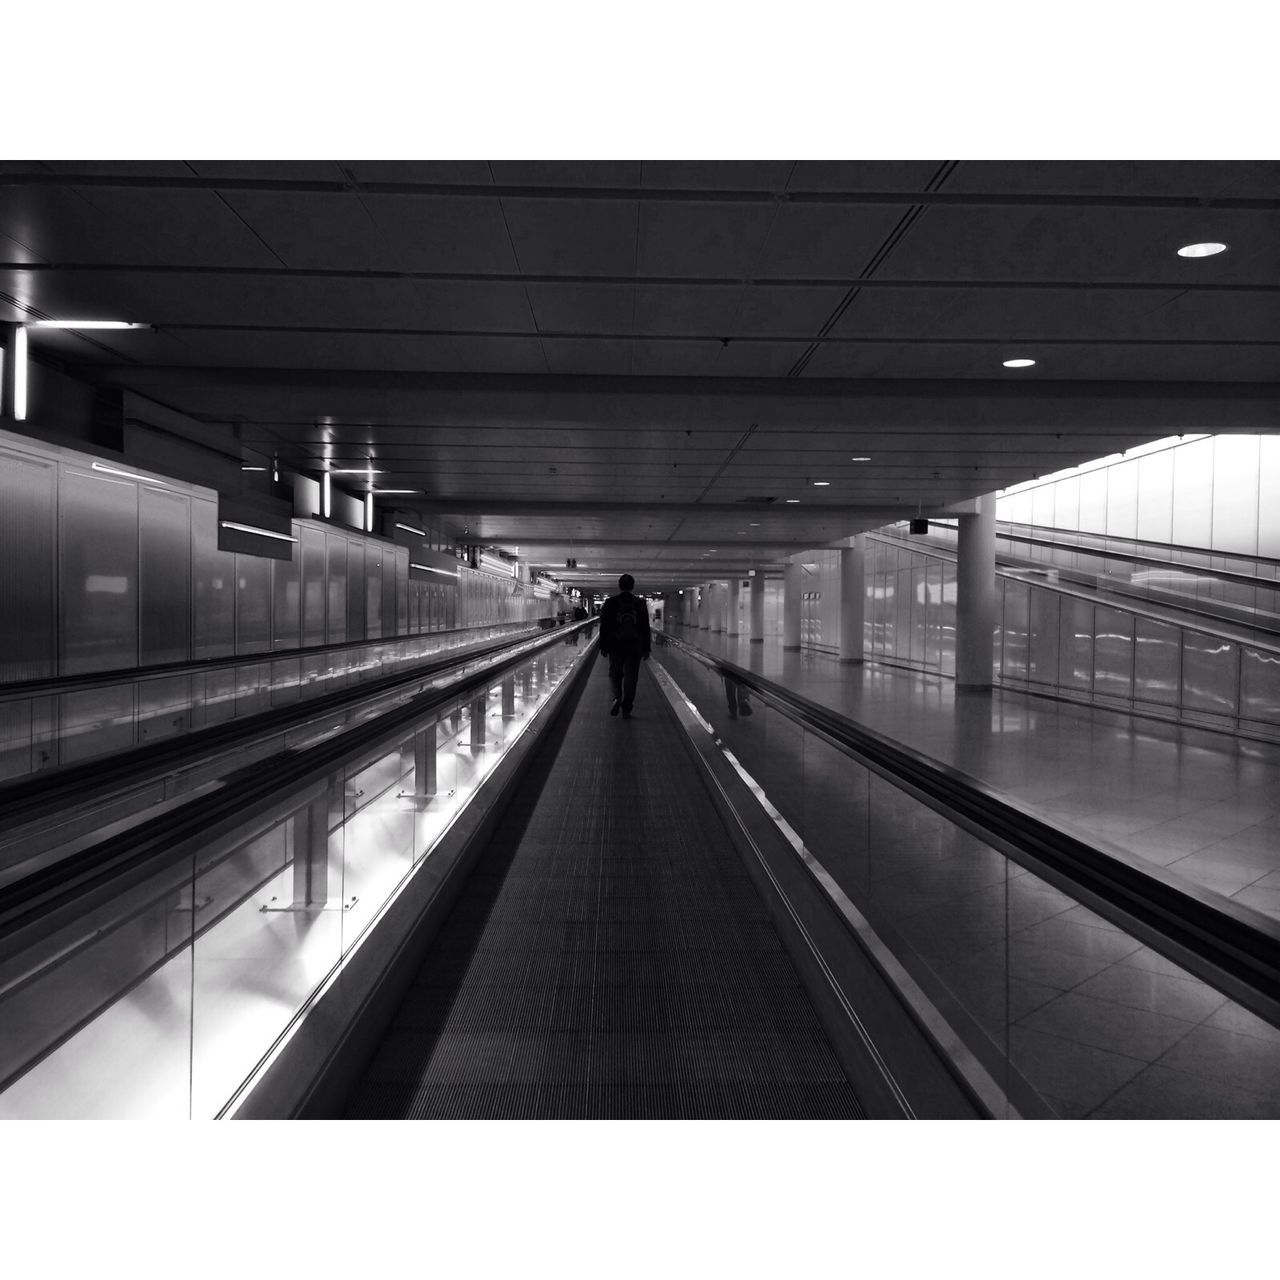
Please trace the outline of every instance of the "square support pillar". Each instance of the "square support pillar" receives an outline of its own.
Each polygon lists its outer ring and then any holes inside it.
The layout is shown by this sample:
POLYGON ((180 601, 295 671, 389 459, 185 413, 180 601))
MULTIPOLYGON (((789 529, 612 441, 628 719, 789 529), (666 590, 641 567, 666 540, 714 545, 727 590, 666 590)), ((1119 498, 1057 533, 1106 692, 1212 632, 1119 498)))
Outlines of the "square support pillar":
POLYGON ((995 524, 996 496, 988 493, 976 500, 977 514, 958 516, 956 644, 956 683, 959 690, 991 690, 993 677, 993 645, 997 606, 995 582, 995 524))
POLYGON ((865 535, 855 535, 853 547, 840 548, 840 645, 839 660, 843 663, 862 663, 864 659, 865 585, 865 535))
POLYGON ((784 579, 783 638, 783 651, 798 651, 801 647, 801 624, 803 576, 803 564, 798 560, 789 560, 786 565, 784 579))
POLYGON ((293 906, 298 907, 323 907, 328 901, 331 826, 337 824, 333 839, 341 840, 344 809, 344 778, 340 773, 330 777, 325 794, 315 797, 293 816, 293 906))
POLYGON ((727 587, 727 616, 725 630, 727 635, 735 638, 739 636, 741 631, 740 620, 740 592, 741 582, 739 578, 735 577, 729 580, 727 587))
POLYGON ((754 576, 750 579, 749 598, 749 621, 750 635, 749 642, 753 644, 764 644, 764 603, 765 585, 764 570, 762 566, 757 566, 754 576))

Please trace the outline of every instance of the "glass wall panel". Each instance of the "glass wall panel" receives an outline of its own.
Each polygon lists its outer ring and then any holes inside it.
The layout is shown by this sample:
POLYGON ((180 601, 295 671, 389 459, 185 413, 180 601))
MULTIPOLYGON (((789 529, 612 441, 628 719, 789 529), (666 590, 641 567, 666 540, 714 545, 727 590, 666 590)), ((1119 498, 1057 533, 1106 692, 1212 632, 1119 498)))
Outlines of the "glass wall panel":
POLYGON ((944 563, 940 561, 930 561, 927 567, 925 588, 927 605, 926 628, 926 648, 925 663, 935 669, 941 666, 942 638, 941 631, 944 612, 943 600, 944 590, 944 563))
POLYGON ((194 625, 192 656, 196 659, 231 655, 234 651, 235 590, 234 554, 217 549, 217 502, 193 497, 191 507, 194 625))
POLYGON ((241 553, 235 554, 237 590, 236 618, 237 653, 259 653, 271 649, 270 628, 272 611, 271 588, 271 561, 267 558, 241 553))
POLYGON ((303 647, 321 646, 326 643, 325 533, 319 529, 302 526, 301 532, 303 632, 303 647))
POLYGON ((134 482, 94 475, 66 466, 62 467, 60 513, 60 627, 61 673, 73 674, 135 666, 138 660, 138 521, 137 486, 134 482))
POLYGON ((385 637, 407 633, 407 580, 404 593, 405 599, 404 607, 405 619, 404 624, 399 621, 399 607, 397 602, 396 560, 393 555, 388 554, 383 557, 382 570, 382 589, 381 596, 382 618, 381 635, 385 637))
MULTIPOLYGON (((272 643, 274 649, 296 649, 300 643, 301 615, 300 571, 301 559, 300 544, 294 543, 290 560, 272 560, 272 643)), ((295 523, 292 534, 297 538, 299 526, 295 523)))
POLYGON ((1132 691, 1133 655, 1133 615, 1098 605, 1095 609, 1095 622, 1096 628, 1094 686, 1095 692, 1113 697, 1128 698, 1132 691))
POLYGON ((1146 455, 1138 460, 1138 488, 1137 537, 1149 541, 1172 542, 1174 483, 1174 450, 1168 449, 1157 453, 1146 455))
POLYGON ((1058 669, 1059 615, 1060 597, 1054 592, 1038 587, 1030 587, 1029 660, 1028 677, 1037 682, 1049 685, 1056 685, 1058 669))
POLYGON ((1114 465, 1106 470, 1107 484, 1107 517, 1106 532, 1113 537, 1133 538, 1136 534, 1138 502, 1138 459, 1114 465))
POLYGON ((368 542, 365 548, 365 575, 366 601, 365 610, 367 639, 377 639, 382 637, 382 600, 383 580, 382 576, 383 550, 378 543, 368 542))
MULTIPOLYGON (((404 634, 407 610, 407 592, 409 553, 407 547, 394 547, 394 572, 395 590, 393 596, 397 634, 404 634)), ((384 611, 384 635, 389 633, 385 625, 386 619, 384 611)))
POLYGON ((1099 469, 1080 476, 1078 527, 1082 530, 1101 533, 1106 530, 1106 511, 1107 479, 1105 469, 1099 469))
POLYGON ((348 607, 346 639, 353 643, 365 639, 365 543, 349 539, 347 560, 348 582, 347 599, 348 607))
POLYGON ((1280 560, 1280 436, 1268 435, 1259 438, 1259 518, 1258 555, 1280 560))
POLYGON ((942 601, 940 611, 941 668, 944 674, 955 675, 957 581, 955 563, 943 563, 942 601))
POLYGON ((1182 445, 1174 453, 1173 542, 1187 546, 1206 547, 1211 546, 1212 512, 1212 487, 1214 443, 1212 437, 1182 445))
POLYGON ((0 683, 43 678, 56 675, 56 589, 58 579, 55 548, 56 468, 51 464, 0 449, 0 665, 0 683))
POLYGON ((1139 616, 1135 621, 1134 679, 1134 698, 1164 705, 1176 704, 1179 694, 1179 675, 1180 631, 1179 627, 1139 616))
POLYGON ((1053 486, 1055 494, 1054 527, 1067 530, 1072 530, 1082 527, 1079 520, 1080 506, 1080 477, 1074 476, 1058 482, 1053 486))
POLYGON ((925 597, 926 574, 925 565, 918 560, 909 572, 911 616, 909 658, 913 663, 920 664, 924 662, 925 650, 926 615, 927 603, 925 597))
POLYGON ((1280 729, 1280 655, 1243 646, 1241 654, 1241 697, 1240 716, 1270 725, 1274 731, 1280 729))
POLYGON ((347 540, 340 535, 328 534, 327 539, 327 607, 326 640, 328 644, 343 643, 347 637, 347 540))
POLYGON ((139 658, 142 665, 187 661, 190 655, 191 608, 190 597, 190 498, 143 485, 139 494, 139 560, 140 628, 139 658))
POLYGON ((1230 714, 1234 713, 1238 686, 1238 647, 1229 641, 1187 630, 1183 634, 1182 703, 1188 709, 1230 714))
POLYGON ((1003 594, 1003 651, 1001 671, 1006 676, 1022 679, 1027 678, 1028 668, 1029 587, 1024 583, 1006 579, 1003 594))
POLYGON ((1258 547, 1258 494, 1259 438, 1255 436, 1222 435, 1214 438, 1212 482, 1213 486, 1212 545, 1215 550, 1256 554, 1258 547))
POLYGON ((1051 484, 1043 484, 1031 490, 1032 502, 1031 522, 1038 526, 1054 526, 1055 486, 1051 484))

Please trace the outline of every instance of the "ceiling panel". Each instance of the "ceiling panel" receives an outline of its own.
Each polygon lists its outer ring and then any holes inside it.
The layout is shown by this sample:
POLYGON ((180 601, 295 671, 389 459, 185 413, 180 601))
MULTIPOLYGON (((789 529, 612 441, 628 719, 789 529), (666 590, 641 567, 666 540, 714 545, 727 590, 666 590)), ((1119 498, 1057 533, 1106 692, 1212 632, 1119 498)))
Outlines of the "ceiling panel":
POLYGON ((635 188, 640 185, 640 161, 538 161, 534 160, 490 161, 494 182, 500 185, 529 185, 559 187, 566 186, 635 188))
POLYGON ((779 210, 755 273, 762 278, 854 279, 872 260, 884 241, 908 211, 909 206, 808 205, 788 204, 779 210))
POLYGON ((961 161, 942 189, 948 192, 964 192, 1073 195, 1090 194, 1143 196, 1242 197, 1280 197, 1280 161, 1003 161, 961 161))
POLYGON ((922 191, 944 161, 799 161, 787 187, 793 191, 856 192, 899 192, 922 191))
POLYGON ((700 160, 696 161, 643 161, 642 186, 648 188, 707 190, 779 191, 786 189, 788 177, 795 165, 795 161, 725 161, 700 160))
POLYGON ((743 277, 751 275, 775 215, 773 206, 748 204, 702 204, 678 202, 642 203, 639 218, 640 242, 637 271, 643 275, 702 277, 743 277))
POLYGON ((304 268, 462 272, 513 272, 516 262, 497 199, 360 195, 282 194, 236 191, 226 197, 237 211, 289 266, 304 268))
POLYGON ((506 197, 502 202, 521 272, 538 274, 631 275, 635 274, 638 209, 635 201, 543 200, 506 197))
POLYGON ((279 262, 214 191, 107 187, 0 187, 0 231, 25 245, 46 260, 71 262, 275 266, 279 262))
POLYGON ((526 286, 539 331, 551 330, 579 334, 627 334, 631 333, 636 303, 634 287, 625 285, 584 285, 533 283, 526 286))
POLYGON ((488 162, 482 160, 410 161, 353 160, 340 162, 350 170, 358 182, 371 183, 385 182, 406 183, 473 185, 486 184, 493 182, 488 162))

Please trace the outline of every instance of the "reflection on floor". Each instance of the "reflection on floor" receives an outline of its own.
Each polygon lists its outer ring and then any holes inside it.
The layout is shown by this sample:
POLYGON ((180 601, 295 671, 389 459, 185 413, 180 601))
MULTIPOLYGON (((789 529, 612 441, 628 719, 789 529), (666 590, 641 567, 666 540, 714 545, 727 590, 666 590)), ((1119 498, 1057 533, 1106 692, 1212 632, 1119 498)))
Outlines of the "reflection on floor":
MULTIPOLYGON (((293 866, 278 858, 279 870, 182 952, 168 960, 0 1094, 0 1118, 78 1118, 184 1119, 214 1117, 294 1018, 301 1005, 347 953, 415 864, 423 859, 508 746, 566 674, 580 650, 556 647, 531 662, 527 670, 487 691, 484 735, 472 733, 469 705, 437 724, 435 795, 417 797, 413 758, 397 749, 343 781, 348 817, 329 836, 329 896, 325 907, 293 908, 293 866)), ((224 896, 198 881, 186 906, 224 896)))
MULTIPOLYGON (((1280 1032, 1071 899, 812 737, 756 701, 751 719, 729 715, 720 681, 703 679, 700 708, 829 870, 879 926, 895 934, 932 979, 1058 1115, 1069 1117, 1280 1117, 1280 1032)), ((1262 869, 1280 860, 1280 748, 1241 743, 1222 735, 1132 720, 1122 715, 1007 693, 955 697, 953 682, 891 668, 841 666, 832 659, 732 641, 698 630, 690 641, 833 708, 1063 820, 1185 873, 1244 902, 1276 913, 1276 898, 1248 897, 1236 880, 1246 866, 1256 869, 1250 886, 1260 894, 1280 876, 1262 869), (1186 867, 1188 844, 1203 839, 1200 860, 1186 867)), ((691 696, 702 677, 674 661, 671 665, 691 696)))

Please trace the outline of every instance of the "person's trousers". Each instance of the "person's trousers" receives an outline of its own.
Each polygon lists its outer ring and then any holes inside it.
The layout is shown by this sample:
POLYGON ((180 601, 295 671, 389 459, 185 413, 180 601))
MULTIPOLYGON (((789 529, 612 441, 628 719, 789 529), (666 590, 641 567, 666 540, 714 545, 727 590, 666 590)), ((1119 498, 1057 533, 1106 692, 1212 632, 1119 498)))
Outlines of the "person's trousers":
POLYGON ((614 699, 620 701, 623 710, 628 711, 632 708, 635 696, 641 659, 641 650, 637 647, 616 648, 609 654, 609 678, 614 699))

